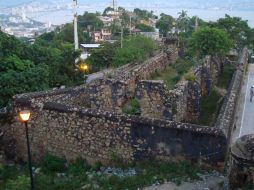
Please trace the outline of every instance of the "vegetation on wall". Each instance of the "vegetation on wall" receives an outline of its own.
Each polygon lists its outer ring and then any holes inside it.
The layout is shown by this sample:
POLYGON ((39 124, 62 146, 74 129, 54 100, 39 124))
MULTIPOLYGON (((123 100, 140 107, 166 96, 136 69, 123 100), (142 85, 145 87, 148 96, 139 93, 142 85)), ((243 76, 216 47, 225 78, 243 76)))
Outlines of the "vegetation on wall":
POLYGON ((127 102, 123 108, 123 113, 132 115, 136 115, 140 114, 140 105, 138 101, 139 100, 133 99, 132 99, 128 102, 127 102))
POLYGON ((123 48, 119 48, 120 44, 118 43, 111 44, 109 43, 104 43, 101 48, 97 49, 94 50, 91 55, 87 60, 87 63, 91 64, 93 66, 103 68, 113 66, 113 67, 117 67, 121 66, 125 64, 136 62, 143 61, 153 54, 158 48, 158 44, 153 40, 149 38, 147 38, 143 36, 132 36, 125 39, 124 38, 123 44, 123 48))
MULTIPOLYGON (((176 62, 176 63, 173 64, 167 67, 164 71, 160 72, 156 71, 156 72, 152 74, 151 79, 154 80, 163 80, 166 85, 168 89, 173 89, 177 83, 178 82, 179 82, 183 75, 189 71, 195 64, 195 62, 191 60, 185 58, 185 59, 178 58, 176 62)), ((192 76, 191 74, 190 77, 192 76)))

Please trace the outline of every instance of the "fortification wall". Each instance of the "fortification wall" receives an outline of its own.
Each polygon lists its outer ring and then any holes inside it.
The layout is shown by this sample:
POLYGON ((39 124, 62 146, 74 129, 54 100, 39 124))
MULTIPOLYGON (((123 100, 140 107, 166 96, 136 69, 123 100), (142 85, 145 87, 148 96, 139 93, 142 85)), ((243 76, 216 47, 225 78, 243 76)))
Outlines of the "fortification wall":
POLYGON ((165 119, 172 120, 172 110, 170 97, 163 82, 164 81, 158 81, 140 80, 137 85, 135 98, 139 101, 141 112, 141 116, 152 118, 161 118, 165 119))
MULTIPOLYGON (((201 160, 206 163, 213 164, 223 162, 224 158, 226 139, 220 129, 209 127, 200 126, 157 119, 132 116, 120 115, 113 112, 109 112, 68 106, 56 103, 45 103, 43 109, 33 108, 29 100, 20 101, 16 98, 15 103, 15 113, 22 109, 28 109, 32 110, 32 117, 29 123, 29 127, 32 155, 34 160, 40 160, 45 153, 48 152, 65 158, 71 160, 81 156, 91 162, 99 161, 106 163, 110 161, 112 152, 122 157, 124 161, 129 161, 152 158, 162 160, 174 160, 185 159, 195 161, 201 160)), ((16 148, 17 156, 26 160, 26 148, 23 124, 17 121, 13 123, 9 132, 17 140, 16 148)))
POLYGON ((236 105, 241 88, 242 82, 244 75, 245 70, 248 63, 248 50, 244 49, 239 59, 239 67, 235 73, 234 74, 229 87, 228 92, 224 100, 223 104, 216 122, 215 126, 221 129, 227 138, 230 138, 234 116, 236 105))

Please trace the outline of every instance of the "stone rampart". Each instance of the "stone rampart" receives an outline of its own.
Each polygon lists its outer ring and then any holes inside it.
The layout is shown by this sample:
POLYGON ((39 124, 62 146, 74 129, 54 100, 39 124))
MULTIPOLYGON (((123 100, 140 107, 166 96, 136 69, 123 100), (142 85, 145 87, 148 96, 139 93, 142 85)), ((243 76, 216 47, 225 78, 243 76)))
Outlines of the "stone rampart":
MULTIPOLYGON (((206 163, 213 164, 223 162, 224 158, 226 142, 225 136, 220 129, 170 121, 133 116, 120 115, 116 113, 90 109, 85 109, 78 107, 73 107, 57 103, 47 102, 42 109, 32 107, 30 100, 25 98, 21 103, 17 98, 15 101, 15 113, 22 109, 30 109, 32 112, 32 116, 29 122, 29 127, 32 155, 35 160, 40 160, 46 152, 66 158, 68 160, 72 160, 80 156, 92 163, 99 161, 106 163, 110 161, 112 152, 120 156, 125 162, 142 159, 176 160, 185 159, 195 161, 202 161, 206 163)), ((16 140, 16 148, 17 156, 26 160, 26 150, 23 124, 17 121, 13 123, 9 132, 16 140)))
POLYGON ((240 59, 243 63, 241 64, 241 62, 238 69, 237 70, 234 74, 230 85, 228 89, 228 92, 224 100, 223 104, 216 122, 215 126, 221 129, 224 133, 226 137, 230 138, 230 135, 234 118, 234 116, 236 105, 241 88, 244 72, 248 62, 248 53, 247 49, 244 49, 240 59), (240 66, 241 65, 243 65, 244 66, 240 66))
POLYGON ((141 116, 153 118, 161 118, 165 119, 172 120, 172 110, 170 97, 163 82, 164 81, 156 81, 140 80, 137 85, 135 98, 139 101, 141 112, 141 116))

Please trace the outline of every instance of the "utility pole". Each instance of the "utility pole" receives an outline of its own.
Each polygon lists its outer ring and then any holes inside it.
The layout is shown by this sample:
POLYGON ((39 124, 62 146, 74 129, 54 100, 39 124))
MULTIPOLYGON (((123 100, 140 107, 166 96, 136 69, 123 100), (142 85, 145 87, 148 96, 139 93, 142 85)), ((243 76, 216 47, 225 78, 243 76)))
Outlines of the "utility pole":
POLYGON ((113 11, 115 11, 115 0, 113 0, 112 4, 113 8, 113 11))
POLYGON ((78 36, 77 25, 77 0, 73 0, 74 14, 74 44, 75 50, 78 50, 79 48, 78 36))
POLYGON ((195 20, 195 32, 198 28, 198 17, 196 15, 195 20))
POLYGON ((132 15, 131 14, 129 15, 130 19, 130 35, 131 37, 132 24, 132 15))
POLYGON ((121 23, 121 48, 123 48, 123 27, 121 23))

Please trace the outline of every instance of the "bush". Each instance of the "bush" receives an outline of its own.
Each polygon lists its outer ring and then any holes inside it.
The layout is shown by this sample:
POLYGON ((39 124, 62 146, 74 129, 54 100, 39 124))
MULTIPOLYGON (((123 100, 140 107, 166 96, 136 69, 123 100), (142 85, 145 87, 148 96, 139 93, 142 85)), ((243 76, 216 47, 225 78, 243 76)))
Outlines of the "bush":
POLYGON ((91 168, 88 164, 87 161, 81 158, 79 158, 73 163, 69 164, 68 169, 68 173, 71 174, 76 175, 83 174, 91 168))
POLYGON ((133 36, 124 40, 123 44, 123 48, 117 48, 113 58, 113 63, 111 64, 115 67, 118 67, 123 65, 126 64, 134 62, 142 61, 153 54, 153 52, 157 50, 158 48, 158 44, 153 40, 149 38, 142 36, 133 36))
POLYGON ((195 77, 194 73, 190 72, 188 74, 187 72, 184 76, 185 80, 190 81, 195 81, 196 79, 196 75, 195 77))
POLYGON ((140 106, 138 100, 134 99, 130 100, 123 108, 123 112, 127 114, 134 115, 139 114, 140 112, 140 106))
POLYGON ((65 162, 67 162, 63 159, 56 156, 51 155, 47 153, 44 158, 42 162, 42 165, 44 172, 48 173, 49 172, 64 172, 66 169, 65 162))
POLYGON ((213 89, 210 94, 210 95, 206 97, 202 97, 201 102, 201 113, 199 121, 199 124, 206 125, 211 125, 212 127, 213 121, 215 118, 216 113, 218 112, 222 104, 221 98, 222 98, 220 94, 214 89, 213 89))
POLYGON ((17 179, 12 179, 7 181, 6 186, 6 188, 4 189, 11 190, 26 190, 30 189, 30 178, 24 175, 20 176, 18 176, 17 179))

